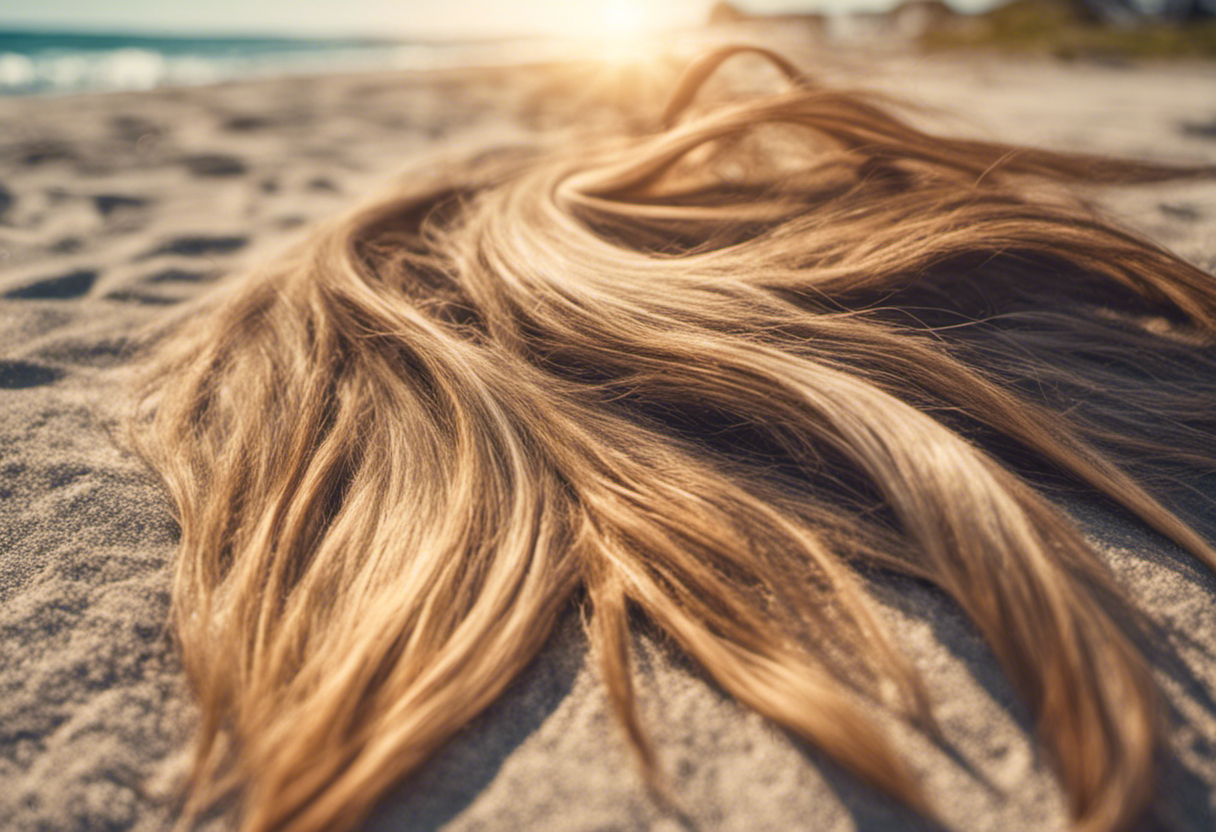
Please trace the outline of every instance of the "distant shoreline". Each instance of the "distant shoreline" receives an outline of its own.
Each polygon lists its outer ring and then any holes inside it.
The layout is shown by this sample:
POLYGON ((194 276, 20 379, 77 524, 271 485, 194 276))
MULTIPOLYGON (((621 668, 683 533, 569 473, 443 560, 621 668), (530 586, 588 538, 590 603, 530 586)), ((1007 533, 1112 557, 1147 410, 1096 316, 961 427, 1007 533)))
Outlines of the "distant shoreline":
POLYGON ((0 97, 142 90, 168 86, 197 86, 228 81, 283 75, 301 75, 383 70, 430 70, 465 65, 496 65, 516 63, 526 59, 571 57, 576 52, 556 38, 470 39, 421 39, 358 37, 333 38, 249 35, 200 35, 70 31, 0 27, 0 97))

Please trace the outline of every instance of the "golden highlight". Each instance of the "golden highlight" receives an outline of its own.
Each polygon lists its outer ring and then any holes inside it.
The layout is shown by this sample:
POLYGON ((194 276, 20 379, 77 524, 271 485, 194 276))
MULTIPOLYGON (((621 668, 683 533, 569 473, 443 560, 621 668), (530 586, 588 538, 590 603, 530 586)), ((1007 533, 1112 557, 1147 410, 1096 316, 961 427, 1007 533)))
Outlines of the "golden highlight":
POLYGON ((179 319, 154 342, 134 424, 139 446, 167 484, 182 526, 172 611, 186 671, 201 708, 189 816, 226 795, 236 795, 244 831, 355 829, 382 796, 498 697, 546 643, 562 610, 580 604, 612 705, 645 772, 659 778, 631 685, 630 622, 649 621, 729 694, 823 751, 862 779, 931 815, 931 802, 867 710, 879 702, 933 732, 932 702, 877 616, 868 576, 887 569, 940 587, 971 619, 1033 713, 1079 832, 1131 830, 1149 807, 1165 724, 1148 654, 1150 627, 1076 528, 1043 494, 1068 487, 1100 495, 1215 569, 1216 552, 1163 502, 1172 484, 1214 469, 1194 438, 1211 435, 1216 407, 1216 283, 1209 274, 1101 219, 1059 184, 1131 183, 1213 173, 933 136, 907 125, 876 98, 821 87, 772 56, 794 83, 787 92, 731 98, 696 94, 731 49, 694 64, 677 86, 661 130, 600 130, 571 144, 494 151, 410 176, 179 319))

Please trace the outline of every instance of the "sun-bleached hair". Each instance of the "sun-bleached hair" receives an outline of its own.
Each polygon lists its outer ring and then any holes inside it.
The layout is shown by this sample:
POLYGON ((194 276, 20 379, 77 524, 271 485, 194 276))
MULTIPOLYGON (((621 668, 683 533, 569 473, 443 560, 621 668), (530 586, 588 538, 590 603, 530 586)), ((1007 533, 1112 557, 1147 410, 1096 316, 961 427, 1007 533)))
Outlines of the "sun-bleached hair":
POLYGON ((768 94, 696 96, 727 50, 692 65, 653 128, 599 128, 575 141, 502 149, 415 172, 232 284, 153 341, 134 434, 175 502, 182 533, 172 592, 175 633, 200 710, 191 810, 236 793, 241 830, 346 830, 497 697, 545 645, 562 611, 580 605, 609 699, 644 772, 661 779, 631 687, 630 629, 645 620, 723 689, 870 783, 928 814, 931 802, 868 711, 878 702, 932 733, 932 702, 877 615, 870 579, 887 570, 935 585, 975 624, 1032 714, 1079 831, 1130 830, 1150 804, 1165 725, 1148 654, 1150 627, 1070 520, 1043 493, 1069 488, 1100 496, 1216 569, 1214 549, 1163 503, 1169 483, 1213 468, 1197 449, 1213 429, 1216 280, 1196 267, 1101 218, 1060 186, 1148 182, 1213 173, 928 135, 897 117, 880 98, 820 86, 772 54, 793 84, 768 94))

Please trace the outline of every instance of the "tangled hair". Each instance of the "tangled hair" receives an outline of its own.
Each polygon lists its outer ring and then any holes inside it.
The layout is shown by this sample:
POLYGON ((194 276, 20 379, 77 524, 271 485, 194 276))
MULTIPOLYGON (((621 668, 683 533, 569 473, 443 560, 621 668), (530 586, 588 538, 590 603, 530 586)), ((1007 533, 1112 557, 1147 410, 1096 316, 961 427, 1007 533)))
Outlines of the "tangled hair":
POLYGON ((172 609, 186 671, 201 708, 190 812, 235 793, 243 830, 345 830, 493 701, 542 649, 562 611, 579 604, 611 703, 645 772, 659 777, 631 686, 630 627, 645 620, 725 691, 916 810, 933 812, 916 778, 868 713, 877 702, 933 733, 932 709, 919 677, 880 623, 870 581, 891 571, 935 585, 970 618, 1035 717, 1039 738, 1067 795, 1076 831, 1130 830, 1147 812, 1166 721, 1148 657, 1152 630, 1074 524, 1044 496, 1069 488, 1120 507, 1215 570, 1216 553, 1168 504, 1171 486, 1214 470, 1201 441, 1216 429, 1216 281, 1185 261, 1104 221, 1060 185, 1134 183, 1216 173, 932 136, 895 117, 879 99, 821 87, 772 55, 794 82, 786 92, 705 101, 695 93, 732 49, 712 54, 684 74, 661 129, 602 131, 561 147, 510 147, 410 175, 177 321, 154 345, 135 423, 142 450, 167 483, 182 526, 172 609))

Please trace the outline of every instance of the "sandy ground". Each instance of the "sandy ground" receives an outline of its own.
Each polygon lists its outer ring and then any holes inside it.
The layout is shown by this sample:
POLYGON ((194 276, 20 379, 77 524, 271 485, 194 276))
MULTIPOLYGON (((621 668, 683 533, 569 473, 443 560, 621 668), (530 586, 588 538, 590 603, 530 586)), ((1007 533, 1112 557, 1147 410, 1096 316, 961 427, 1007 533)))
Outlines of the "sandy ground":
MULTIPOLYGON (((233 269, 268 252, 421 155, 461 143, 544 127, 551 114, 522 91, 537 88, 536 73, 369 75, 248 82, 201 89, 0 101, 0 725, 0 828, 18 830, 160 830, 171 824, 172 810, 159 796, 176 771, 191 712, 164 624, 175 529, 160 493, 116 437, 124 400, 125 352, 132 332, 233 269)), ((642 634, 638 683, 662 763, 684 808, 688 827, 646 796, 607 709, 576 620, 568 620, 544 655, 502 700, 389 800, 367 826, 376 830, 851 830, 923 830, 928 824, 850 778, 723 696, 642 634)), ((1065 148, 1124 153, 1167 161, 1216 163, 1216 66, 1122 67, 1020 61, 903 58, 835 63, 829 74, 897 93, 956 114, 918 116, 969 133, 1065 148)), ((896 725, 892 729, 952 827, 962 830, 1052 830, 1065 826, 1061 797, 1027 734, 1027 720, 981 643, 954 611, 921 586, 893 583, 880 589, 892 623, 929 682, 950 747, 943 749, 896 725)), ((1216 829, 1216 582, 1141 529, 1094 507, 1070 506, 1165 630, 1183 665, 1161 675, 1177 714, 1172 759, 1162 762, 1162 816, 1168 829, 1216 829)), ((1109 202, 1121 217, 1209 269, 1216 267, 1216 183, 1139 188, 1109 202)))

